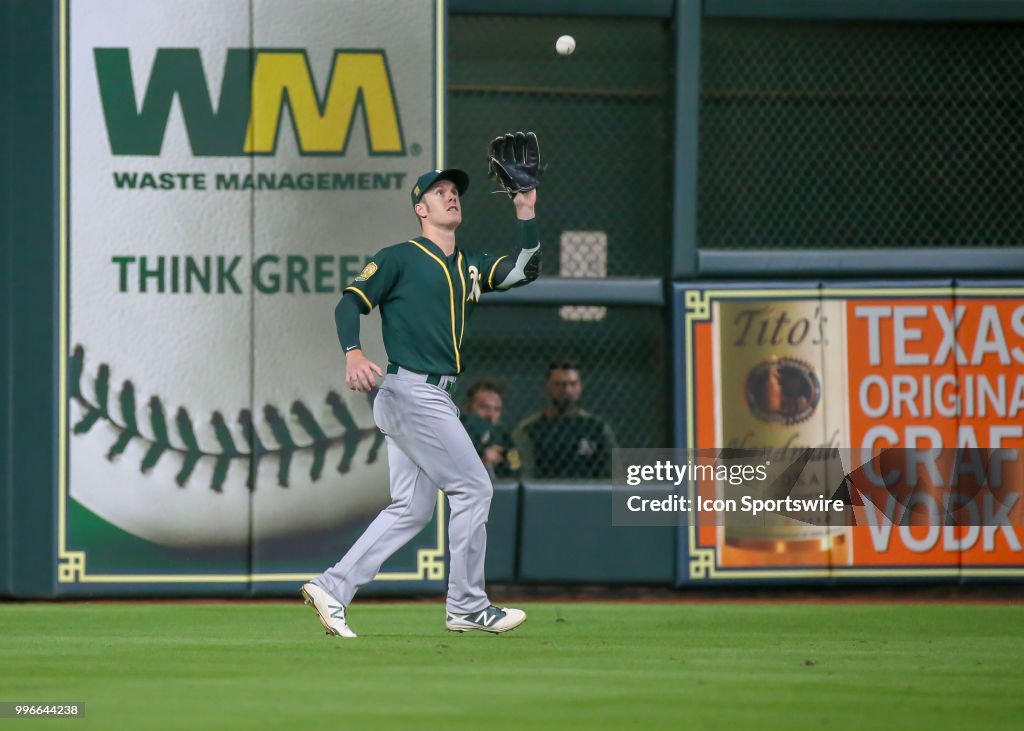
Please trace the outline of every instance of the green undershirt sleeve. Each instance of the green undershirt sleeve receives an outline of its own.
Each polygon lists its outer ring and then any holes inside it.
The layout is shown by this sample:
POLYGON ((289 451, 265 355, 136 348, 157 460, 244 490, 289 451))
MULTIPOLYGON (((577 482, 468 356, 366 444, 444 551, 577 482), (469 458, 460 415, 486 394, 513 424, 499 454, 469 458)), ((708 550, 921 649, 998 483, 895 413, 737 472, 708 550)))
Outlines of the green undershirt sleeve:
POLYGON ((345 353, 361 347, 359 338, 360 324, 360 317, 363 313, 365 306, 358 296, 351 292, 345 292, 335 309, 335 322, 340 345, 345 353))
POLYGON ((494 290, 503 290, 525 285, 536 279, 540 272, 540 246, 536 218, 524 221, 518 221, 519 234, 521 250, 516 258, 506 257, 500 260, 493 273, 494 290))

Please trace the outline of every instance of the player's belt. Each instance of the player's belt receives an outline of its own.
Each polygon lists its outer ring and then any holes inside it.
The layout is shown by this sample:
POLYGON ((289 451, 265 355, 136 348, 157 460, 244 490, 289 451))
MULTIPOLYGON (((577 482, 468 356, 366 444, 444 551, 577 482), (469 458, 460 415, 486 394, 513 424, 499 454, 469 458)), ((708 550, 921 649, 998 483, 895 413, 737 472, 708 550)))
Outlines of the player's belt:
POLYGON ((455 376, 421 373, 398 365, 393 363, 389 363, 386 369, 387 374, 397 374, 402 373, 423 378, 425 383, 439 387, 446 391, 449 395, 454 398, 456 380, 455 376))

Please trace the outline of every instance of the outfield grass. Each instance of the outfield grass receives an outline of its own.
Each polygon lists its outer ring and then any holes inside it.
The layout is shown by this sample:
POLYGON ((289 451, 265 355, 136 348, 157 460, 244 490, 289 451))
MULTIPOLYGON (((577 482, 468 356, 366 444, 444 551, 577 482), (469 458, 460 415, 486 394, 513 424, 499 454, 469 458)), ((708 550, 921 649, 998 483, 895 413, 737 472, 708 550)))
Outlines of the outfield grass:
POLYGON ((350 621, 361 637, 350 642, 327 637, 309 609, 296 603, 155 604, 0 604, 0 701, 85 701, 87 715, 81 719, 0 721, 30 727, 157 729, 424 729, 482 731, 549 729, 903 729, 1020 728, 1024 714, 1024 613, 1016 606, 945 604, 711 604, 524 603, 530 617, 524 626, 505 636, 446 633, 441 603, 355 603, 350 621))

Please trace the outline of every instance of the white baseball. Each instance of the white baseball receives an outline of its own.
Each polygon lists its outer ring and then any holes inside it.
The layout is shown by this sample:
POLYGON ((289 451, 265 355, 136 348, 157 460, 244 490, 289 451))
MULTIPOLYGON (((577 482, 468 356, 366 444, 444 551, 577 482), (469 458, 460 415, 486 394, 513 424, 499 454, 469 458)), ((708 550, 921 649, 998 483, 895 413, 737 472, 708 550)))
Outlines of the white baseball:
POLYGON ((555 47, 558 54, 564 57, 571 55, 574 51, 576 46, 576 42, 573 36, 569 35, 561 35, 556 42, 555 47))

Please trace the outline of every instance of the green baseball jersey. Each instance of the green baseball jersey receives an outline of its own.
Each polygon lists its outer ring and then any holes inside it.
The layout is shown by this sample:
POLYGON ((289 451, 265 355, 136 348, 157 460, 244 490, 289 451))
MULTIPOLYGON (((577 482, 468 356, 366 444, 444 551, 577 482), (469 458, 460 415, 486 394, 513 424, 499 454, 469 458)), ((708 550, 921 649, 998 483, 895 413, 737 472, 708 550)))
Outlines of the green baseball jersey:
POLYGON ((494 290, 494 270, 504 256, 465 252, 457 247, 449 258, 431 239, 422 236, 384 248, 378 252, 344 291, 356 293, 368 311, 379 305, 381 311, 383 340, 390 362, 421 373, 456 375, 464 369, 461 348, 467 320, 482 294, 494 290))

